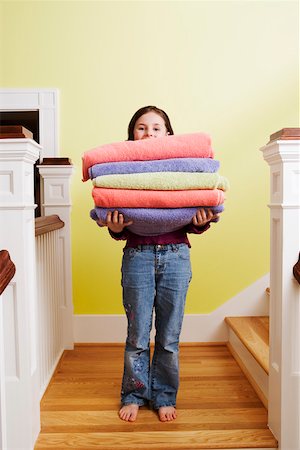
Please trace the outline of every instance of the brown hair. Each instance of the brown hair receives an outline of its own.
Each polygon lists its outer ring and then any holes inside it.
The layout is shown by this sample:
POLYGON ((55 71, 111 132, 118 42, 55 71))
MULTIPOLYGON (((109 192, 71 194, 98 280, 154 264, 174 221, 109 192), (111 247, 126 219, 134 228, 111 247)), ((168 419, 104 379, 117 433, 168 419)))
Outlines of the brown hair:
POLYGON ((134 140, 134 128, 137 121, 141 116, 149 112, 154 112, 163 118, 168 133, 172 135, 174 134, 168 115, 161 109, 160 109, 155 106, 146 106, 141 108, 137 111, 135 113, 131 119, 128 126, 128 140, 134 140))

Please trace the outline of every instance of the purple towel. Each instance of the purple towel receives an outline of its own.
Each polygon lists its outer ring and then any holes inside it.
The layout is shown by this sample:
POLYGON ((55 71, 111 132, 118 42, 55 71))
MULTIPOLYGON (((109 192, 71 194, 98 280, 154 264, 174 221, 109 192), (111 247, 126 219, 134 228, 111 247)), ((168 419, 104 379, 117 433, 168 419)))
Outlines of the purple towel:
MULTIPOLYGON (((118 208, 118 211, 124 215, 125 221, 133 220, 133 224, 128 227, 129 230, 136 234, 144 236, 151 236, 163 234, 175 231, 189 224, 199 208, 189 207, 191 208, 166 208, 162 209, 150 208, 118 208)), ((90 213, 91 219, 96 220, 100 219, 105 222, 108 211, 114 211, 114 208, 105 208, 95 207, 90 213)), ((213 207, 207 207, 215 213, 221 213, 224 209, 224 205, 220 205, 213 207)), ((218 218, 213 221, 218 221, 218 218)))
POLYGON ((89 168, 89 175, 92 179, 98 176, 104 175, 115 174, 145 173, 148 172, 204 172, 213 173, 218 171, 220 165, 219 161, 208 158, 176 158, 172 159, 143 161, 118 162, 97 164, 89 168))

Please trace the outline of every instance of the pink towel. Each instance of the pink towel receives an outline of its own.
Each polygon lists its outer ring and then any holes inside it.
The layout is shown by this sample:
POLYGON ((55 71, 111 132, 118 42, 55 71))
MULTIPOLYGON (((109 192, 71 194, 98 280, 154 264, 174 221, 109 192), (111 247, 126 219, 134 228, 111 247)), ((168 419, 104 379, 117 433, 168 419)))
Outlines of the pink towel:
POLYGON ((94 197, 95 206, 101 207, 114 208, 122 207, 131 208, 172 208, 191 207, 204 205, 207 206, 216 206, 222 204, 224 201, 224 192, 218 189, 203 190, 162 191, 138 190, 100 188, 94 187, 92 191, 93 199, 94 197))
POLYGON ((211 141, 210 136, 204 133, 191 133, 193 134, 174 135, 157 138, 132 141, 126 141, 103 145, 94 149, 88 151, 84 153, 82 160, 83 182, 89 179, 88 169, 94 165, 100 163, 127 161, 136 161, 159 160, 173 158, 213 158, 214 156, 211 146, 211 141))

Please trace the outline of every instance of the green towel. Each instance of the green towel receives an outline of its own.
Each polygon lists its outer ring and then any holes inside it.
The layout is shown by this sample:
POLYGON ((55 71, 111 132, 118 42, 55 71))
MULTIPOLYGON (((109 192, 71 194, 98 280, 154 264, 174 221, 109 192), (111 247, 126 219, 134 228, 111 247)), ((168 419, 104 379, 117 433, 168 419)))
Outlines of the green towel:
POLYGON ((199 189, 219 189, 225 191, 230 187, 227 179, 217 173, 200 173, 178 172, 153 172, 151 173, 116 174, 110 175, 105 175, 99 176, 93 179, 93 183, 95 187, 124 189, 147 190, 176 190, 199 189))

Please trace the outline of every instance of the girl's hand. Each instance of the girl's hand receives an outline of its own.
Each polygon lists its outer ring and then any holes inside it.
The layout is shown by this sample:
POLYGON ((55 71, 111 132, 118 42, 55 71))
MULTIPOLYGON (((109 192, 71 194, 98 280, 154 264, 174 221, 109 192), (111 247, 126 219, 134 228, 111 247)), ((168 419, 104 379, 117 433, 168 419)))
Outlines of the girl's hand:
POLYGON ((219 217, 219 214, 213 214, 213 212, 209 209, 200 208, 195 215, 192 220, 193 225, 198 226, 202 226, 204 225, 213 219, 219 217))
POLYGON ((98 224, 102 226, 106 226, 114 233, 121 233, 126 226, 130 225, 134 222, 132 221, 124 222, 124 216, 116 210, 113 213, 109 211, 107 214, 105 222, 100 220, 100 218, 97 222, 98 224))

